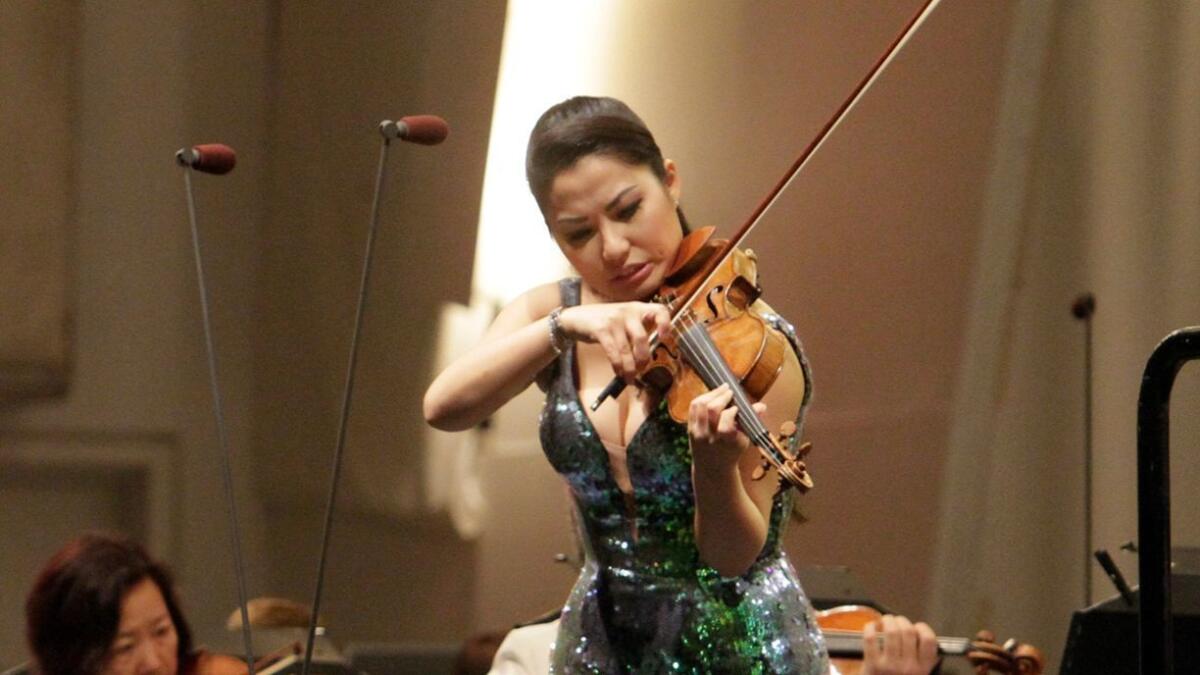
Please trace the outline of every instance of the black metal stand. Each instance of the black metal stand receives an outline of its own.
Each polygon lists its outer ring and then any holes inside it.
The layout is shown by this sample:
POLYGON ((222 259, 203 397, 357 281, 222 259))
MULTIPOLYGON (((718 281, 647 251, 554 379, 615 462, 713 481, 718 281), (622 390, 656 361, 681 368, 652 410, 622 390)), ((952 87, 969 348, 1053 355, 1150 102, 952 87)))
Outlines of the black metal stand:
POLYGON ((1138 403, 1138 507, 1140 606, 1139 615, 1140 669, 1141 675, 1174 675, 1172 634, 1169 466, 1169 402, 1176 375, 1186 361, 1200 359, 1200 326, 1178 329, 1163 339, 1150 356, 1145 367, 1138 403))

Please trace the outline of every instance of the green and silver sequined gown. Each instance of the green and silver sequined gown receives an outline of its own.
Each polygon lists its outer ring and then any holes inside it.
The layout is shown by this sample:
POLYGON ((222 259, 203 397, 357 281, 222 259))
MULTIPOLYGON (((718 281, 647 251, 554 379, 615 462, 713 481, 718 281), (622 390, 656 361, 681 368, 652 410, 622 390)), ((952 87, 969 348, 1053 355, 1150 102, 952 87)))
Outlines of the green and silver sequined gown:
MULTIPOLYGON (((755 563, 743 577, 724 578, 700 561, 694 537, 690 450, 685 426, 671 420, 663 405, 641 425, 626 448, 628 470, 633 489, 632 509, 612 477, 607 451, 583 409, 576 387, 573 348, 568 348, 540 379, 547 396, 540 423, 541 444, 551 464, 568 481, 578 512, 577 522, 585 559, 581 573, 563 610, 552 659, 552 674, 596 673, 605 675, 667 673, 752 675, 758 673, 824 675, 829 667, 826 651, 810 605, 780 545, 794 491, 786 490, 775 496, 767 542, 755 563)), ((564 280, 561 286, 565 306, 578 304, 579 280, 564 280)), ((790 326, 779 319, 778 324, 800 347, 790 326)))

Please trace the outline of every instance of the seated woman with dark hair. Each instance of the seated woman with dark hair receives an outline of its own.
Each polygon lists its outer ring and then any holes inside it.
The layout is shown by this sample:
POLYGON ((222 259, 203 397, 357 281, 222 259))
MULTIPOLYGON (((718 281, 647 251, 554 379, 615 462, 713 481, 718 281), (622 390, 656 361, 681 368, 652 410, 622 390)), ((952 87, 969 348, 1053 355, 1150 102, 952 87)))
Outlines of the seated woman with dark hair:
POLYGON ((182 613, 169 572, 162 564, 150 558, 139 545, 123 538, 99 534, 87 534, 69 542, 50 559, 40 573, 26 601, 27 640, 34 658, 34 672, 43 675, 236 675, 248 672, 245 663, 234 658, 194 651, 190 628, 182 613))

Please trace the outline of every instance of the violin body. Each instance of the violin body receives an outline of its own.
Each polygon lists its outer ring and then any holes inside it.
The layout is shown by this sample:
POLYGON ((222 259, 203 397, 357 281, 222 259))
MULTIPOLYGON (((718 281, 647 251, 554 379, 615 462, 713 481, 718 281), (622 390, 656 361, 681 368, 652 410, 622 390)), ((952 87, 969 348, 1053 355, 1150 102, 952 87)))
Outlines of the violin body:
MULTIPOLYGON (((705 285, 697 301, 684 310, 689 316, 688 321, 707 330, 724 361, 753 401, 760 401, 782 373, 789 346, 787 337, 763 320, 755 304, 762 293, 757 281, 757 259, 751 251, 734 250, 716 269, 705 285)), ((694 366, 687 366, 674 334, 662 337, 641 377, 644 383, 665 394, 672 418, 679 422, 686 422, 689 402, 709 388, 694 366)), ((658 295, 659 301, 669 304, 696 291, 695 267, 704 261, 722 241, 708 239, 700 251, 694 251, 690 243, 681 244, 681 253, 692 257, 677 262, 658 295)), ((711 227, 688 236, 694 239, 709 237, 711 227)))
POLYGON ((249 671, 246 662, 231 655, 219 654, 201 651, 180 669, 181 675, 246 675, 249 671))
POLYGON ((796 454, 791 449, 797 429, 793 418, 808 394, 804 370, 786 335, 762 316, 771 310, 761 298, 756 258, 752 252, 729 247, 729 241, 712 239, 713 228, 704 228, 685 237, 665 282, 655 298, 672 310, 672 331, 658 336, 649 362, 638 373, 639 382, 663 395, 672 419, 685 423, 692 399, 725 383, 733 391, 739 427, 760 451, 763 461, 752 477, 760 480, 773 467, 784 481, 805 492, 813 486, 803 459, 808 443, 796 454), (767 405, 767 420, 761 419, 751 406, 760 400, 767 405))

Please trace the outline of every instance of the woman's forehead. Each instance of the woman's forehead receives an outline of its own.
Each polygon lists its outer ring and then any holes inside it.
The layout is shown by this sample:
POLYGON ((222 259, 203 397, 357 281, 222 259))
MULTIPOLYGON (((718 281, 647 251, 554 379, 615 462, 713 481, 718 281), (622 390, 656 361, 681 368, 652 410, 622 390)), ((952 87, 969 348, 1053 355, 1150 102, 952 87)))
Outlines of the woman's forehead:
POLYGON ((602 155, 588 155, 558 173, 551 184, 550 201, 554 206, 561 207, 571 202, 593 202, 604 206, 630 188, 642 185, 648 180, 657 180, 649 167, 642 165, 632 165, 619 159, 602 155))
POLYGON ((122 599, 120 621, 120 628, 135 627, 147 621, 156 620, 165 614, 169 613, 163 594, 153 579, 147 577, 137 583, 128 590, 122 599))

